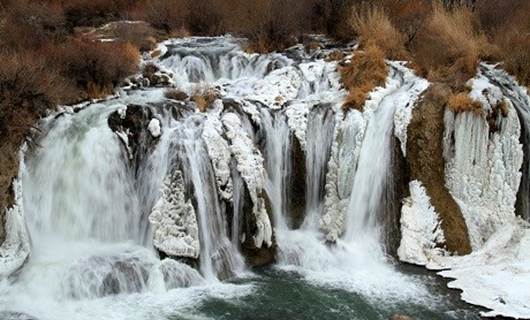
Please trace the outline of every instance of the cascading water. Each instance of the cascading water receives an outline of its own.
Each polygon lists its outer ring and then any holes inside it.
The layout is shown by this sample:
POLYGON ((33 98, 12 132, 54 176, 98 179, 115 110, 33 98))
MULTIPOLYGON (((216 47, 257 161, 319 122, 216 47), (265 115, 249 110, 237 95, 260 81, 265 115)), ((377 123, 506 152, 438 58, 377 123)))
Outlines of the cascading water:
POLYGON ((27 154, 27 172, 22 172, 24 204, 31 240, 31 257, 19 274, 0 286, 0 308, 32 314, 44 320, 61 318, 96 319, 173 319, 179 306, 213 296, 216 300, 250 293, 249 286, 225 284, 219 281, 244 273, 246 264, 271 263, 277 246, 276 259, 280 268, 302 273, 310 283, 341 288, 361 294, 368 299, 385 299, 397 296, 412 300, 425 294, 424 288, 394 270, 385 255, 380 222, 376 213, 383 199, 385 177, 390 173, 393 132, 398 115, 407 113, 426 85, 400 64, 390 63, 391 73, 385 86, 372 93, 363 113, 352 111, 347 114, 340 108, 345 94, 340 84, 336 62, 325 62, 326 50, 309 55, 301 45, 282 53, 263 55, 245 53, 239 46, 240 40, 229 38, 193 38, 170 40, 160 46, 161 56, 153 61, 171 79, 173 86, 191 96, 197 94, 197 88, 210 88, 217 98, 204 113, 197 112, 193 97, 178 101, 164 95, 165 88, 141 87, 146 81, 121 93, 119 97, 60 114, 45 121, 40 147, 27 154), (336 175, 335 191, 347 205, 330 215, 324 200, 332 190, 330 171, 347 165, 347 175, 336 175), (298 201, 301 216, 293 217, 292 183, 304 184, 305 198, 298 201), (333 217, 337 239, 330 241, 323 221, 326 216, 333 217), (300 173, 299 162, 303 162, 305 172, 300 173))

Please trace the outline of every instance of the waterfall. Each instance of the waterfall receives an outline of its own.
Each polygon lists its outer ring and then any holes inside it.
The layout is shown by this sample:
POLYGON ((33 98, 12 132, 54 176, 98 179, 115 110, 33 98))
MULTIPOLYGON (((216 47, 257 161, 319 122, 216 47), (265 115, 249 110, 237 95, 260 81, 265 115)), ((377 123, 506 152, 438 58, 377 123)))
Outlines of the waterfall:
POLYGON ((214 91, 215 100, 201 113, 192 97, 177 101, 164 95, 166 88, 143 87, 146 83, 140 78, 137 85, 104 102, 90 104, 78 110, 69 109, 45 120, 40 147, 27 154, 27 169, 22 180, 27 222, 32 240, 32 255, 15 282, 17 295, 29 291, 43 299, 84 303, 90 300, 104 301, 106 296, 148 297, 153 294, 171 295, 171 289, 198 285, 217 286, 225 279, 241 276, 249 266, 277 262, 279 267, 296 271, 312 282, 385 298, 402 297, 409 299, 425 293, 424 288, 394 270, 386 255, 381 215, 387 178, 391 173, 394 134, 405 144, 403 132, 415 101, 427 85, 401 64, 388 62, 391 70, 386 85, 371 93, 363 112, 341 110, 345 92, 340 83, 336 62, 324 60, 329 48, 308 54, 302 45, 289 49, 288 53, 248 54, 241 49, 241 40, 228 37, 173 39, 161 44, 162 55, 152 61, 170 78, 173 87, 192 96, 200 86, 214 91), (293 212, 293 184, 303 185, 304 195, 297 194, 298 213, 293 212), (324 205, 325 200, 340 198, 341 205, 324 205), (327 225, 334 225, 331 237, 327 225))

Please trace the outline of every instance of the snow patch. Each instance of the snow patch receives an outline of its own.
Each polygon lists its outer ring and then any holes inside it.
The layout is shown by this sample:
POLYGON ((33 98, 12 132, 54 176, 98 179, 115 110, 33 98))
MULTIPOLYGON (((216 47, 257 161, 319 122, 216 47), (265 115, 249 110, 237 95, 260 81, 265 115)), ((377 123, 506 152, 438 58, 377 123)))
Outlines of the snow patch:
POLYGON ((161 133, 161 125, 159 120, 155 118, 154 118, 152 119, 151 119, 148 125, 148 129, 153 138, 157 138, 160 137, 161 133))

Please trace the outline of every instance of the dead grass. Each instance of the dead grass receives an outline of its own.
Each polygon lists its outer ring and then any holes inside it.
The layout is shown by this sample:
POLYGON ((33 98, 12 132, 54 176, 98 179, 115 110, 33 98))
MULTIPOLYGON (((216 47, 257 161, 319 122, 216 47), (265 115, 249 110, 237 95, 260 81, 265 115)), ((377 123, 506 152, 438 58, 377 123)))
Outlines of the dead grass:
POLYGON ((191 96, 190 100, 195 102, 197 109, 201 112, 205 112, 211 105, 215 100, 219 98, 217 91, 213 88, 202 85, 198 85, 195 89, 191 96))
POLYGON ((377 46, 387 58, 394 59, 404 59, 406 55, 404 44, 404 36, 393 25, 389 17, 382 7, 372 6, 364 6, 354 7, 352 14, 351 21, 353 29, 358 36, 360 43, 362 47, 377 46))
POLYGON ((81 98, 98 98, 110 94, 114 88, 120 85, 121 81, 130 75, 138 71, 138 65, 140 57, 138 49, 129 43, 104 43, 82 40, 84 39, 75 39, 66 43, 63 47, 49 49, 52 51, 45 54, 50 57, 51 62, 56 70, 60 70, 61 74, 72 82, 80 91, 86 93, 81 98))
POLYGON ((388 72, 388 68, 385 62, 385 57, 383 51, 374 45, 370 45, 363 50, 355 53, 349 64, 340 68, 341 78, 342 83, 349 93, 343 107, 346 109, 352 108, 361 111, 367 98, 369 93, 377 86, 384 86, 388 72))
POLYGON ((448 99, 448 106, 450 110, 456 113, 465 112, 473 112, 476 114, 481 114, 483 110, 480 103, 471 99, 468 92, 461 92, 456 94, 452 94, 448 99))
POLYGON ((462 87, 466 80, 475 75, 477 66, 481 58, 488 55, 489 46, 486 38, 479 28, 469 8, 462 6, 456 6, 452 9, 447 9, 441 3, 436 2, 424 28, 415 39, 412 49, 414 59, 424 74, 434 81, 443 81, 451 83, 456 88, 462 87))

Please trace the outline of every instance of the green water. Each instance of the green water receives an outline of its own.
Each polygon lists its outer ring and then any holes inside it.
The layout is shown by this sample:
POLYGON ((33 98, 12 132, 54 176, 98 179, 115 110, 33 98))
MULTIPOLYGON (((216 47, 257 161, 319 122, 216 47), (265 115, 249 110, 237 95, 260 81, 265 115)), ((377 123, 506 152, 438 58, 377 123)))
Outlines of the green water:
POLYGON ((379 299, 375 297, 366 297, 352 292, 309 283, 295 273, 287 272, 272 268, 267 268, 256 271, 257 276, 250 279, 236 281, 235 283, 242 284, 251 283, 255 288, 251 294, 234 299, 207 298, 192 308, 183 311, 170 319, 182 319, 207 318, 212 319, 249 319, 258 320, 281 319, 327 319, 348 320, 355 319, 364 320, 387 319, 396 313, 410 315, 415 319, 430 319, 434 320, 451 319, 480 319, 479 310, 460 301, 458 292, 446 288, 443 280, 418 268, 410 267, 400 267, 401 271, 428 285, 429 296, 417 297, 425 302, 395 301, 391 299, 379 299))

